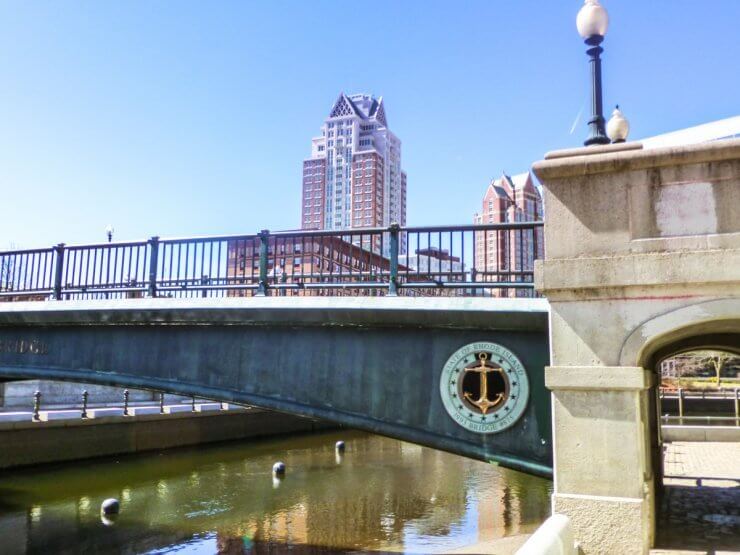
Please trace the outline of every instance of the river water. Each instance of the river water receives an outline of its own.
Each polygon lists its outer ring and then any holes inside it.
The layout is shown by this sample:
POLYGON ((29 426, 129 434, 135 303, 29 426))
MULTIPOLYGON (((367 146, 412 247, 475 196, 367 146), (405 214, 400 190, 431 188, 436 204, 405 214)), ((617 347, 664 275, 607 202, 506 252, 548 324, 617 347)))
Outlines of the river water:
POLYGON ((38 553, 148 553, 211 554, 276 553, 323 554, 362 552, 446 553, 486 542, 499 542, 533 531, 549 514, 550 481, 416 445, 355 431, 344 431, 261 441, 223 444, 0 473, 0 554, 7 555, 38 553), (100 503, 111 496, 121 500, 121 514, 112 522, 105 522, 100 513, 100 503), (273 462, 285 461, 288 474, 278 483, 270 476, 273 462), (347 442, 344 456, 337 455, 333 447, 338 438, 347 442))

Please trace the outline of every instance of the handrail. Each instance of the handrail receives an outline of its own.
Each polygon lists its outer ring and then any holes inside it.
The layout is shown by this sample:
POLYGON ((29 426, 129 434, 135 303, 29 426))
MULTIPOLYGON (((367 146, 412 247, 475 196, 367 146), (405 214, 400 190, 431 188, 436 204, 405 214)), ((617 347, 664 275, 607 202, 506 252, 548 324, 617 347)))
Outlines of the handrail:
POLYGON ((161 238, 153 237, 148 240, 66 245, 62 243, 46 249, 28 249, 0 252, 0 301, 54 299, 156 297, 160 293, 170 296, 268 295, 272 289, 278 294, 316 294, 397 295, 480 295, 531 296, 534 288, 533 261, 541 255, 543 221, 487 224, 469 224, 454 226, 398 226, 321 230, 261 231, 255 234, 161 238))

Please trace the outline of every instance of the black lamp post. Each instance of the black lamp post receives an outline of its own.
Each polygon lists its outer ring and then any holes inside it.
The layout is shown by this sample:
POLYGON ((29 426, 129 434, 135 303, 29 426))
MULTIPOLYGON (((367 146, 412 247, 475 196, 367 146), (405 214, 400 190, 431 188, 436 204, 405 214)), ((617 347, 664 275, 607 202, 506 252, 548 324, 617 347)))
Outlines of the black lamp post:
POLYGON ((588 123, 590 130, 589 137, 583 142, 585 146, 611 143, 605 132, 605 120, 603 116, 601 62, 600 55, 603 51, 601 44, 607 31, 609 20, 607 12, 600 4, 598 0, 585 0, 583 7, 579 10, 576 23, 579 34, 583 37, 588 48, 587 53, 590 59, 592 87, 592 115, 588 123))

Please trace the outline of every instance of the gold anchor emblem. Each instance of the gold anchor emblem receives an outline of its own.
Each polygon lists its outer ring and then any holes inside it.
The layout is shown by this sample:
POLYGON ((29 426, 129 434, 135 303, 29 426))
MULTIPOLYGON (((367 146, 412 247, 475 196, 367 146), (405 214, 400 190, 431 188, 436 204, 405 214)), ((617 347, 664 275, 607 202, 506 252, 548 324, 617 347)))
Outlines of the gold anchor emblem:
POLYGON ((479 365, 471 368, 466 368, 464 372, 475 372, 480 374, 480 396, 476 401, 469 392, 464 392, 464 398, 474 405, 485 415, 490 408, 496 406, 504 398, 504 393, 497 393, 493 400, 488 398, 488 383, 487 374, 491 372, 499 372, 503 374, 502 369, 490 367, 485 364, 488 358, 488 354, 484 352, 478 355, 479 361, 479 365))

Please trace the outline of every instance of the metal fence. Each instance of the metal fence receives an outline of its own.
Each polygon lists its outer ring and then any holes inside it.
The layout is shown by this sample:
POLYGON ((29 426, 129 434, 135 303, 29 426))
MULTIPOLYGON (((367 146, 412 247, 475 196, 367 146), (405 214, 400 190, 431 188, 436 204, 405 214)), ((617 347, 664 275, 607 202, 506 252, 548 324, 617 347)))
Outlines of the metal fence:
POLYGON ((543 250, 543 222, 518 222, 514 223, 456 226, 367 228, 337 231, 297 231, 243 235, 162 239, 154 237, 146 241, 68 246, 61 244, 51 248, 0 252, 0 301, 164 297, 194 297, 272 295, 365 295, 534 296, 533 267, 543 250))

